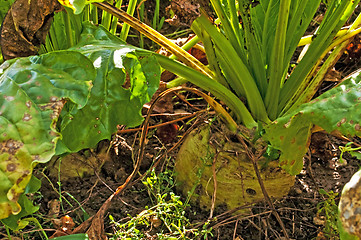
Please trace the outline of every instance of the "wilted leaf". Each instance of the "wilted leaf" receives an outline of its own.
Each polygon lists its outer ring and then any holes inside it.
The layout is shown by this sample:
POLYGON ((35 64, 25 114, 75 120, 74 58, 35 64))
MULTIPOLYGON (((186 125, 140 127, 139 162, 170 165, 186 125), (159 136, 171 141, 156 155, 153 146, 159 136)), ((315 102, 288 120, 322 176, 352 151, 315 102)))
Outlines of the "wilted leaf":
POLYGON ((13 230, 16 231, 21 229, 28 225, 28 220, 24 220, 20 219, 37 211, 38 211, 39 207, 38 206, 34 206, 32 201, 27 198, 25 194, 32 193, 34 193, 39 190, 41 185, 41 181, 35 177, 33 176, 32 176, 29 183, 25 189, 24 193, 21 195, 18 201, 20 205, 22 208, 20 213, 16 215, 12 215, 5 219, 0 220, 4 223, 4 224, 13 230))
POLYGON ((119 124, 129 127, 139 126, 143 120, 141 113, 142 106, 149 101, 159 86, 160 68, 156 59, 151 53, 136 48, 128 45, 112 35, 101 26, 97 27, 89 23, 85 23, 80 43, 72 49, 81 52, 93 61, 97 74, 88 104, 82 109, 73 109, 67 106, 65 107, 62 115, 61 132, 63 139, 58 143, 57 150, 57 155, 66 152, 75 152, 85 148, 93 147, 101 140, 106 139, 110 139, 112 134, 116 132, 116 126, 119 124))
POLYGON ((171 6, 170 4, 171 9, 174 14, 173 18, 166 21, 172 25, 177 26, 191 26, 192 22, 198 17, 200 16, 200 6, 199 1, 179 0, 173 0, 175 1, 171 1, 171 6))
MULTIPOLYGON (((51 53, 45 55, 19 59, 6 69, 0 78, 0 206, 0 219, 6 218, 12 214, 19 214, 21 210, 18 200, 30 180, 34 166, 39 162, 43 163, 49 161, 55 152, 55 145, 60 135, 55 128, 58 117, 65 101, 73 102, 74 106, 79 108, 85 105, 88 97, 91 85, 90 80, 94 79, 95 71, 90 61, 80 53, 64 51, 51 53)), ((2 66, 4 68, 8 63, 2 66)))

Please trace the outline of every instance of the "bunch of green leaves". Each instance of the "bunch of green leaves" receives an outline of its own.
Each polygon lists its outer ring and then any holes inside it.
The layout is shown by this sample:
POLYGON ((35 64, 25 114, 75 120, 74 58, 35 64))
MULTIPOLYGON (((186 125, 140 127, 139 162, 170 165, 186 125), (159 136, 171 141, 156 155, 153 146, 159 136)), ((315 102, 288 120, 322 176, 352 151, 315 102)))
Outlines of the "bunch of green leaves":
MULTIPOLYGON (((217 25, 213 24, 204 14, 193 22, 192 28, 203 43, 209 64, 207 68, 192 60, 184 62, 184 56, 174 47, 174 54, 190 68, 175 61, 158 57, 160 64, 164 67, 207 91, 223 101, 232 112, 236 121, 250 128, 262 125, 263 138, 281 153, 279 161, 282 168, 293 174, 299 173, 302 168, 302 158, 307 150, 312 124, 317 124, 329 132, 337 130, 344 134, 353 135, 360 135, 360 122, 356 115, 359 111, 358 104, 359 93, 352 88, 359 88, 360 78, 355 74, 340 86, 324 94, 314 101, 310 102, 321 83, 328 69, 334 65, 348 43, 348 40, 360 32, 361 14, 346 31, 339 32, 360 1, 347 0, 343 1, 336 0, 330 1, 322 22, 312 37, 302 39, 320 4, 321 0, 263 0, 255 5, 246 0, 238 1, 210 0, 217 15, 217 25), (289 66, 301 41, 309 40, 306 53, 294 68, 289 66)), ((170 87, 178 84, 171 81, 170 87)))
POLYGON ((155 173, 154 169, 150 172, 150 176, 147 177, 142 181, 143 185, 147 187, 149 195, 152 197, 153 201, 157 202, 157 199, 159 195, 163 195, 164 193, 168 193, 172 191, 172 190, 175 186, 175 183, 173 177, 174 172, 168 169, 163 172, 161 172, 157 174, 155 173))
MULTIPOLYGON (((289 1, 285 0, 277 1, 262 1, 254 7, 247 1, 239 1, 238 6, 235 1, 222 1, 212 0, 211 2, 221 22, 221 32, 203 15, 194 22, 192 27, 205 45, 210 66, 214 70, 217 80, 225 86, 230 88, 240 98, 245 98, 247 105, 247 111, 240 114, 245 115, 251 114, 253 119, 267 123, 285 114, 291 109, 310 99, 296 94, 302 92, 312 84, 310 79, 319 62, 323 59, 323 55, 330 45, 337 32, 343 25, 357 5, 355 1, 333 1, 316 33, 307 53, 288 77, 289 65, 300 40, 304 34, 320 4, 320 1, 289 1), (242 25, 238 21, 237 12, 241 13, 242 25)), ((244 125, 252 125, 250 123, 243 121, 244 125)), ((306 93, 312 96, 314 91, 306 93)))
MULTIPOLYGON (((181 229, 184 229, 189 223, 185 216, 184 217, 186 207, 180 199, 180 197, 174 194, 172 189, 174 188, 175 183, 173 177, 173 171, 167 170, 161 173, 157 174, 152 170, 149 177, 146 177, 143 183, 148 189, 149 195, 154 199, 155 205, 147 210, 151 212, 157 216, 162 222, 166 227, 170 233, 181 231, 181 229)), ((179 233, 182 235, 182 232, 179 233)))
POLYGON ((128 45, 110 33, 101 26, 97 27, 89 23, 84 23, 79 43, 71 49, 62 51, 56 51, 42 55, 16 59, 5 62, 1 67, 2 73, 0 77, 0 101, 1 105, 0 124, 0 178, 2 183, 0 187, 0 220, 14 231, 23 226, 21 219, 26 215, 32 214, 37 208, 22 201, 25 195, 25 189, 28 185, 32 175, 33 168, 39 163, 44 163, 50 160, 52 156, 79 151, 81 149, 94 147, 101 139, 110 139, 112 134, 116 132, 117 123, 133 127, 141 124, 143 120, 141 110, 144 103, 149 102, 159 85, 160 69, 158 62, 152 53, 128 45))
POLYGON ((4 0, 0 2, 0 22, 2 23, 4 19, 6 14, 15 0, 4 0))

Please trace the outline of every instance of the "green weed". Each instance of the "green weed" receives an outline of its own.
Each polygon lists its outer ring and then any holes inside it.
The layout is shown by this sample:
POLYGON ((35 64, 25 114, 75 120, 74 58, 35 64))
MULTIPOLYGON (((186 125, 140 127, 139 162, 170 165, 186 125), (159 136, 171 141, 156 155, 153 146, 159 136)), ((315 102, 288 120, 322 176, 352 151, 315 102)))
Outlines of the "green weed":
POLYGON ((324 217, 324 226, 322 231, 327 239, 337 239, 338 233, 337 219, 338 217, 338 207, 335 201, 335 200, 338 195, 338 193, 334 193, 332 190, 328 192, 327 193, 324 189, 320 189, 319 191, 321 195, 325 198, 325 200, 317 204, 317 216, 321 218, 321 215, 323 219, 324 217))
POLYGON ((203 237, 206 239, 206 236, 212 235, 211 231, 212 229, 208 226, 209 222, 205 223, 201 229, 193 229, 189 220, 186 216, 186 211, 189 205, 183 203, 179 196, 176 195, 173 191, 175 184, 173 171, 167 169, 163 172, 156 174, 154 170, 142 181, 147 189, 154 206, 145 208, 141 213, 134 217, 129 216, 130 220, 123 223, 116 222, 113 216, 109 216, 114 228, 114 235, 109 239, 144 239, 151 236, 157 239, 199 239, 203 237))

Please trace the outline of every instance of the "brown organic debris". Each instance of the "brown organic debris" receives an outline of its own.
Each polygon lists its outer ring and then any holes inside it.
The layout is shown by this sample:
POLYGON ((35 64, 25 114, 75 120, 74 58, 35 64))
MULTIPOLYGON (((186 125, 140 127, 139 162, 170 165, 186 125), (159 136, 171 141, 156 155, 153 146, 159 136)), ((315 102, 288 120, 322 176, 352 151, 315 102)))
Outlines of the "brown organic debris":
POLYGON ((55 233, 48 239, 51 239, 57 237, 66 236, 71 234, 72 232, 73 227, 74 229, 75 224, 72 218, 67 215, 65 216, 64 216, 59 219, 52 219, 52 221, 53 225, 57 228, 55 233))
POLYGON ((17 0, 12 6, 8 12, 2 24, 1 30, 0 45, 4 59, 6 60, 18 57, 24 57, 34 55, 38 52, 40 45, 45 42, 46 36, 50 28, 54 12, 60 11, 63 8, 57 0, 17 0))
POLYGON ((176 26, 191 26, 192 22, 198 17, 200 16, 200 12, 199 7, 200 9, 200 5, 199 3, 195 1, 183 0, 173 0, 170 7, 174 13, 174 15, 172 19, 166 20, 169 24, 176 26))

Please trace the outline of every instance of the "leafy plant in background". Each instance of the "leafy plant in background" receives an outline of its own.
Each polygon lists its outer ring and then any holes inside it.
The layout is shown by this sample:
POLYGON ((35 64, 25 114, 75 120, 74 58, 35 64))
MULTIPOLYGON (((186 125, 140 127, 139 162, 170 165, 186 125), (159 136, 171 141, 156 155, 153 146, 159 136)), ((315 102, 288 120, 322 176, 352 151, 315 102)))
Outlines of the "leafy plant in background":
MULTIPOLYGON (((97 7, 93 5, 89 5, 89 3, 97 1, 73 1, 73 5, 68 1, 64 1, 60 0, 59 2, 65 6, 65 10, 55 14, 53 23, 45 43, 42 47, 40 53, 43 53, 52 51, 68 49, 78 43, 82 28, 82 22, 91 21, 94 25, 100 24, 111 33, 114 35, 118 35, 122 40, 126 41, 129 31, 129 25, 124 24, 119 33, 118 28, 118 19, 105 11, 104 12, 98 11, 97 7)), ((135 11, 137 0, 131 0, 128 4, 127 14, 133 15, 135 11)), ((112 1, 115 7, 121 7, 123 0, 112 1)))

